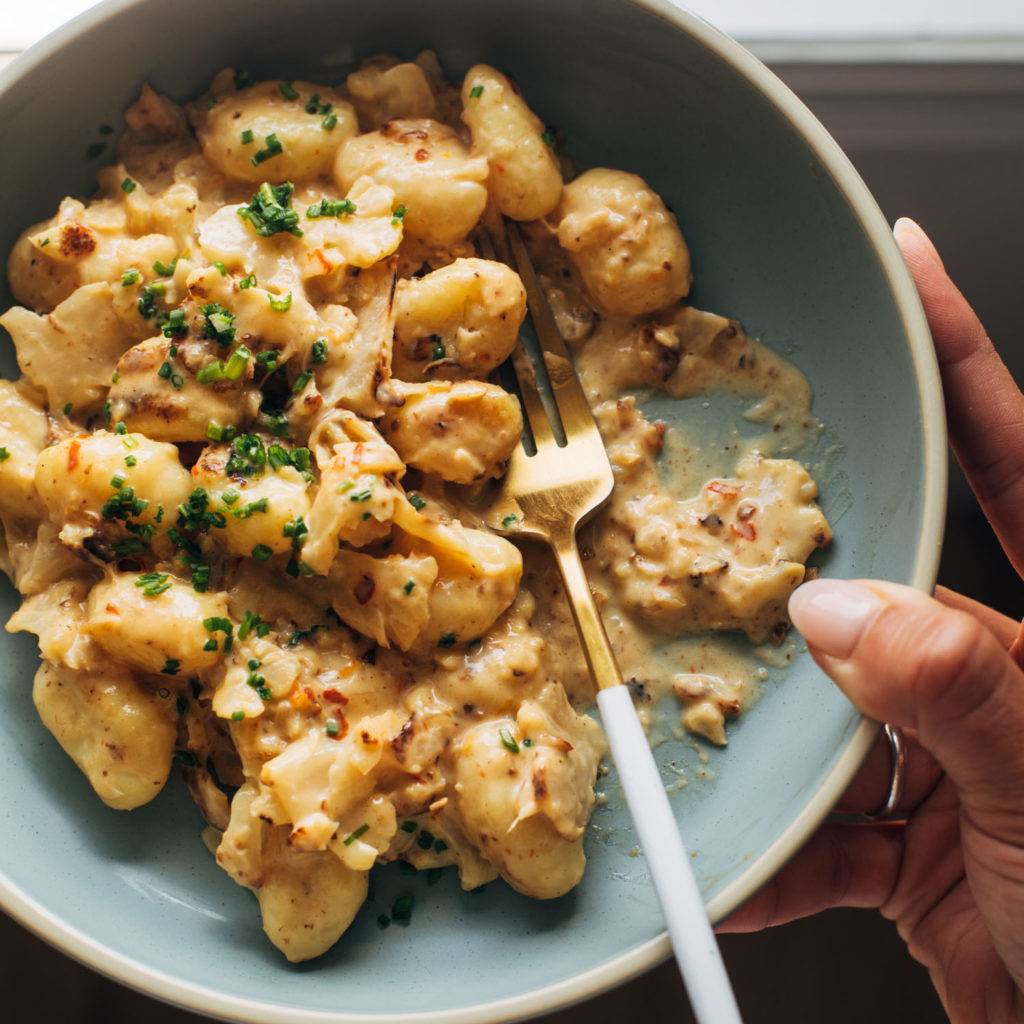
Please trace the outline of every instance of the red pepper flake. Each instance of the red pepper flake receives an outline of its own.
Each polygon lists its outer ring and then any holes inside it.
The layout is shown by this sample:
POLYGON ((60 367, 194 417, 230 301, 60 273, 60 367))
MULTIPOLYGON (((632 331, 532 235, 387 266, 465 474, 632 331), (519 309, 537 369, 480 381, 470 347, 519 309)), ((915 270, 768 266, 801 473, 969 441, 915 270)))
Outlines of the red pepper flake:
POLYGON ((727 500, 733 500, 738 497, 739 491, 721 481, 716 480, 707 485, 706 490, 719 495, 727 500))
POLYGON ((424 148, 420 148, 416 150, 414 155, 416 160, 420 162, 426 161, 429 157, 429 151, 424 148))
POLYGON ((334 688, 328 688, 323 691, 323 696, 326 700, 345 705, 350 701, 342 692, 334 688))
POLYGON ((755 526, 752 523, 740 521, 742 522, 731 524, 731 529, 733 533, 742 538, 749 541, 756 541, 757 534, 755 526))
POLYGON ((80 443, 77 439, 70 443, 68 454, 67 468, 69 472, 73 471, 77 466, 79 461, 80 443))

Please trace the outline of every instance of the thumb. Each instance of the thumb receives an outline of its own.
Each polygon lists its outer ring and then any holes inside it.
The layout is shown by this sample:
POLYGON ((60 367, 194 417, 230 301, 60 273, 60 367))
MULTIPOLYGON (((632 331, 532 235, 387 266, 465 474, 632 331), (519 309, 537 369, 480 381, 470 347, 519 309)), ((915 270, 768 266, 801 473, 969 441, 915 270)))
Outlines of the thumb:
POLYGON ((1019 796, 1024 790, 1024 674, 989 630, 970 614, 947 607, 910 587, 872 581, 857 582, 821 579, 801 586, 789 600, 791 620, 805 637, 813 657, 861 711, 872 717, 915 731, 919 742, 932 753, 959 791, 962 807, 979 829, 1014 845, 1024 844, 1024 813, 1019 796))

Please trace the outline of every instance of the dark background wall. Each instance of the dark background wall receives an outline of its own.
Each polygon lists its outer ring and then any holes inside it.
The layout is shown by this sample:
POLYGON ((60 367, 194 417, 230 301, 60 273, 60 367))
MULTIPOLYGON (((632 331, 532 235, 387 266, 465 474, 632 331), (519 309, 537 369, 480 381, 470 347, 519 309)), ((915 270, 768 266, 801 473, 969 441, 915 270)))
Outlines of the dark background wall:
MULTIPOLYGON (((775 68, 829 127, 857 165, 890 221, 903 214, 916 218, 933 236, 950 271, 979 312, 1018 380, 1024 379, 1024 200, 1024 64, 814 64, 802 63, 775 68)), ((837 911, 760 935, 725 937, 723 946, 748 1024, 908 1024, 937 1024, 945 1019, 924 970, 909 960, 893 927, 871 912, 837 911)), ((159 1005, 99 978, 67 960, 0 915, 0 990, 4 997, 3 1020, 66 1021, 73 1024, 197 1024, 201 1018, 159 1005)), ((961 475, 953 465, 941 582, 992 604, 1018 619, 1024 612, 1024 587, 1007 565, 961 475)), ((686 1024, 690 1019, 676 969, 667 964, 647 976, 587 1004, 544 1018, 544 1024, 615 1024, 640 1017, 649 1024, 686 1024)))

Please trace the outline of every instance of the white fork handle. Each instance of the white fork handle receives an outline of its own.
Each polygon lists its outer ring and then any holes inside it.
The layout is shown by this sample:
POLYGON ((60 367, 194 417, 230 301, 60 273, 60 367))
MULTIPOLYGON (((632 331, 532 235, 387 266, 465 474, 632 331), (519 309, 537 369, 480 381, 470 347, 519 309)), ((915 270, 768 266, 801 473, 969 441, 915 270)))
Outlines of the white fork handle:
POLYGON ((639 721, 627 685, 617 685, 600 690, 596 696, 605 731, 637 833, 658 894, 673 948, 697 1021, 701 1024, 743 1024, 695 876, 652 752, 639 721))

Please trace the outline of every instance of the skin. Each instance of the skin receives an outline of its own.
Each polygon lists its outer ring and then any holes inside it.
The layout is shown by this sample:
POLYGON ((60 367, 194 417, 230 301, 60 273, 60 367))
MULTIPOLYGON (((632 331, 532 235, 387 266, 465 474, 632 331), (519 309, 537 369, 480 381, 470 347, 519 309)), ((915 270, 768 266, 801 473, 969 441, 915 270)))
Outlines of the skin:
MULTIPOLYGON (((751 932, 838 906, 875 908, 895 923, 912 956, 926 966, 953 1024, 1024 1023, 1024 704, 1024 677, 1017 642, 1020 625, 990 608, 939 587, 933 599, 906 587, 874 581, 818 580, 796 590, 789 611, 817 663, 865 714, 902 727, 908 740, 905 824, 827 824, 776 878, 725 922, 721 931, 751 932)), ((1006 554, 1019 573, 1024 572, 1024 398, 964 297, 950 280, 932 243, 915 223, 901 219, 894 232, 925 306, 941 370, 952 446, 1006 554)), ((848 812, 870 812, 882 803, 890 775, 888 746, 881 739, 837 809, 848 812)))

